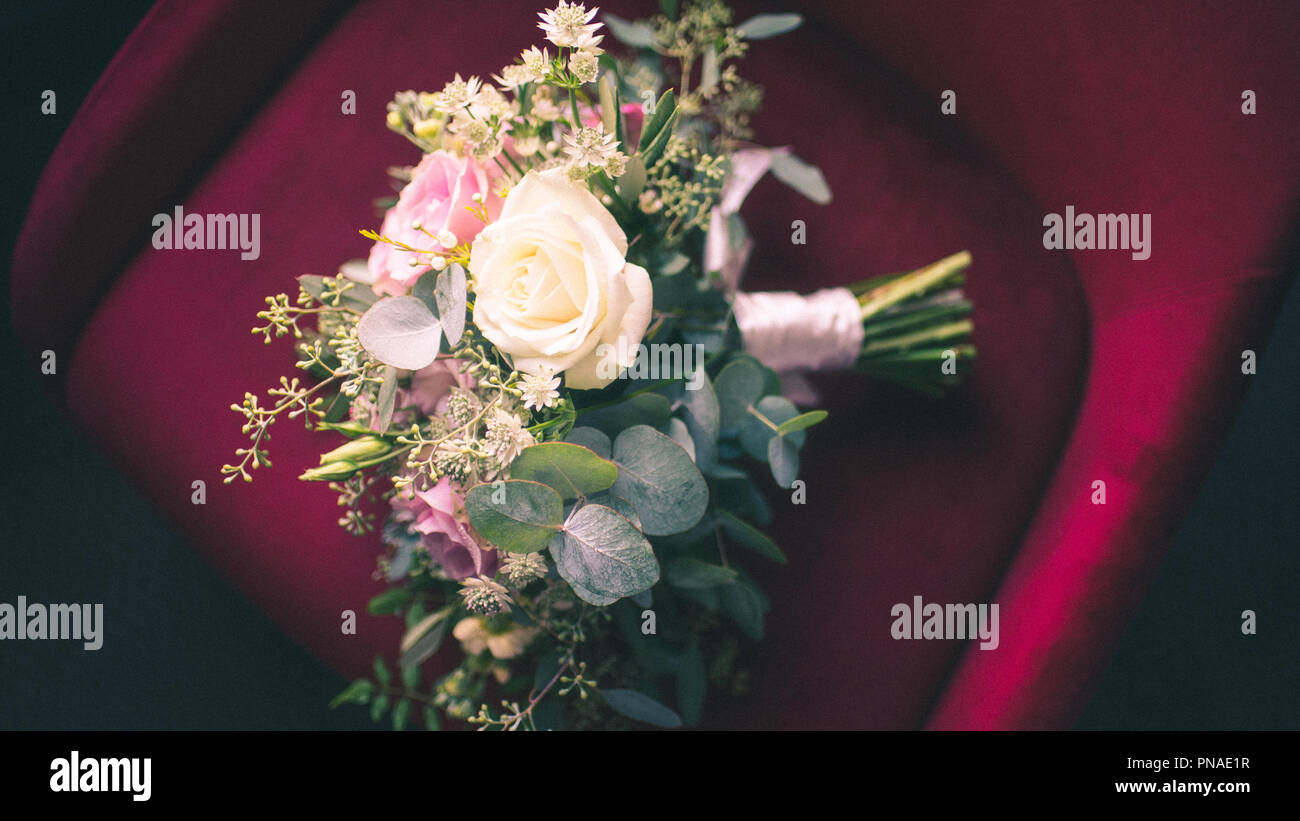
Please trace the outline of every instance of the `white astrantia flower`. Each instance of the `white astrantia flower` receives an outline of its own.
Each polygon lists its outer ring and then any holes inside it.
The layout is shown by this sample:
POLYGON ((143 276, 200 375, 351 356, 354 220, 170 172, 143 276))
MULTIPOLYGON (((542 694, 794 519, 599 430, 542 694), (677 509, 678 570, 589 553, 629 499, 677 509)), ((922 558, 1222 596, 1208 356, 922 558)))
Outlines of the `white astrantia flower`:
POLYGON ((585 186, 569 183, 563 167, 528 173, 508 194, 499 217, 481 231, 471 246, 470 268, 475 296, 472 320, 488 341, 510 357, 516 370, 538 374, 544 367, 564 376, 564 385, 575 390, 603 387, 614 379, 600 375, 631 365, 636 349, 651 322, 653 291, 648 271, 626 260, 628 240, 618 222, 585 186))
POLYGON ((484 438, 484 445, 502 467, 507 467, 524 449, 536 443, 534 438, 523 426, 522 421, 514 414, 496 407, 486 421, 486 432, 484 438))
POLYGON ((515 64, 504 66, 499 75, 493 75, 494 81, 504 89, 513 90, 526 83, 535 81, 532 74, 526 66, 515 64))
POLYGON ((547 49, 539 49, 534 46, 521 53, 522 68, 527 72, 521 76, 527 77, 526 82, 543 82, 550 70, 550 63, 551 59, 547 49))
POLYGON ((511 599, 505 587, 494 581, 484 576, 466 578, 462 582, 462 588, 459 592, 464 597, 466 606, 473 612, 485 615, 490 615, 504 610, 510 605, 511 599))
POLYGON ((598 59, 596 54, 588 51, 575 51, 569 58, 568 66, 571 73, 580 81, 584 83, 594 82, 598 74, 598 59))
POLYGON ((502 573, 514 586, 521 587, 534 580, 544 578, 548 571, 547 562, 540 552, 532 553, 506 553, 501 566, 502 573))
POLYGON ((522 375, 519 384, 522 400, 525 408, 531 408, 539 410, 553 406, 559 397, 560 380, 549 367, 543 367, 539 373, 527 373, 522 375))
POLYGON ((548 40, 559 47, 576 47, 581 43, 584 36, 593 34, 604 24, 600 23, 590 23, 600 9, 586 10, 582 3, 570 3, 563 0, 554 8, 538 14, 542 21, 538 27, 543 30, 548 40))
POLYGON ((603 168, 609 158, 618 153, 618 143, 614 134, 606 134, 599 128, 584 127, 575 134, 567 132, 564 136, 564 151, 574 164, 599 168, 603 168))
POLYGON ((452 81, 445 85, 443 91, 434 95, 434 108, 443 113, 450 114, 470 104, 478 95, 481 85, 480 79, 474 76, 464 81, 458 72, 452 81))

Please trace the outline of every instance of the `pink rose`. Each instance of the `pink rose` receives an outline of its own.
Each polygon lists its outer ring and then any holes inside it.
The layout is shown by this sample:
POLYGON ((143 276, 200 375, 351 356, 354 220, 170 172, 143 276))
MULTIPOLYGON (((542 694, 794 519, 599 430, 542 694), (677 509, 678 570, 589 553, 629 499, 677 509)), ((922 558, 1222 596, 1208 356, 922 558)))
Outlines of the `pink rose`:
POLYGON ((421 534, 421 544, 431 558, 452 578, 458 580, 481 574, 491 575, 496 571, 496 551, 482 549, 468 530, 463 495, 453 485, 449 477, 444 477, 427 491, 403 490, 394 495, 391 503, 398 521, 409 522, 411 530, 421 534))
MULTIPOLYGON (((489 216, 494 219, 501 212, 502 200, 492 192, 493 183, 502 173, 494 164, 481 165, 471 157, 461 158, 447 151, 439 150, 426 155, 413 171, 411 180, 401 192, 398 201, 386 214, 381 231, 383 235, 417 249, 438 250, 442 248, 434 238, 445 230, 455 235, 457 244, 471 242, 484 224, 466 208, 477 206, 472 197, 480 194, 489 216), (419 222, 423 230, 412 228, 414 222, 419 222)), ((375 242, 368 260, 369 285, 379 294, 401 295, 407 292, 419 276, 430 269, 429 265, 410 266, 412 254, 384 242, 375 242)))

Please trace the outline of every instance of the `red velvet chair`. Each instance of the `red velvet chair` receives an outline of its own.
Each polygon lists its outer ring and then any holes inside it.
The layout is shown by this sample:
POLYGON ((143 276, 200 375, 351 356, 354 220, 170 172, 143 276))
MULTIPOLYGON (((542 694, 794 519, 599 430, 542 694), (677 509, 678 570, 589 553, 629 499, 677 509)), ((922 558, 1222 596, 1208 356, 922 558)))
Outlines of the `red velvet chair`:
MULTIPOLYGON (((1046 728, 1071 727, 1209 466, 1242 391, 1241 350, 1262 346, 1290 265, 1300 179, 1297 18, 1291 3, 1196 5, 1184 3, 876 4, 801 2, 808 21, 796 34, 755 44, 741 70, 768 88, 759 140, 791 146, 827 173, 836 201, 819 208, 770 180, 760 184, 745 209, 758 244, 747 287, 809 289, 918 265, 968 247, 980 356, 966 389, 948 402, 920 398, 845 374, 817 378, 832 418, 812 433, 805 462, 809 504, 796 507, 774 491, 775 533, 792 562, 761 574, 774 603, 747 697, 713 699, 706 710, 715 727, 1046 728), (890 607, 920 594, 927 602, 998 602, 1001 646, 985 651, 965 642, 892 640, 890 607), (1042 218, 1071 206, 1084 213, 1151 213, 1152 257, 1135 262, 1126 251, 1045 251, 1042 218), (785 242, 791 219, 806 220, 808 245, 785 242), (957 114, 940 114, 940 92, 956 91, 957 114), (1258 114, 1241 112, 1243 90, 1256 93, 1258 114), (1094 481, 1106 482, 1106 504, 1093 504, 1094 481)), ((340 635, 341 610, 364 612, 377 545, 339 531, 333 494, 295 478, 329 440, 283 421, 273 429, 272 460, 252 486, 220 484, 217 469, 242 442, 230 404, 294 372, 287 342, 268 348, 247 332, 265 294, 291 290, 297 273, 325 273, 368 250, 357 229, 378 224, 371 201, 388 192, 384 168, 417 160, 415 150, 383 126, 384 104, 395 90, 436 88, 455 72, 489 74, 540 37, 532 22, 539 3, 399 2, 276 4, 206 1, 160 3, 139 26, 83 105, 42 178, 17 248, 12 287, 17 326, 34 364, 43 349, 60 354, 55 398, 206 558, 295 638, 347 676, 396 646, 396 620, 362 617, 358 636, 340 635), (179 204, 189 213, 261 213, 261 258, 245 262, 233 251, 154 251, 150 218, 179 204), (190 504, 193 480, 208 481, 207 505, 190 504), (341 114, 342 91, 356 91, 357 115, 341 114)), ((608 9, 632 18, 651 12, 653 3, 609 2, 608 9)))

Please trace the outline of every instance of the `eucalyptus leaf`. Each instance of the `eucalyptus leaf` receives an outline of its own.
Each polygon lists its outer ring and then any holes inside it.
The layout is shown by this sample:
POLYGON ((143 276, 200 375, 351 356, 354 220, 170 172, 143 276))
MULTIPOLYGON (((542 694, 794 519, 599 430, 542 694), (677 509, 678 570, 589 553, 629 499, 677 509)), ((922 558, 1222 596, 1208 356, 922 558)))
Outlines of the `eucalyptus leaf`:
POLYGON ((791 437, 774 437, 769 440, 767 457, 775 481, 780 487, 789 489, 797 478, 799 469, 799 455, 797 446, 791 441, 791 437))
POLYGON ((638 691, 627 689, 613 689, 601 688, 598 692, 609 706, 617 713, 633 720, 663 728, 676 728, 682 726, 682 719, 672 710, 638 691))
POLYGON ((816 167, 789 153, 778 152, 773 155, 771 172, 785 184, 814 202, 821 205, 829 204, 832 199, 832 193, 821 171, 816 167))
POLYGON ((660 431, 676 442, 685 450, 692 461, 696 461, 696 453, 695 444, 689 430, 684 422, 677 418, 672 418, 660 431))
POLYGON ((757 641, 764 637, 764 614, 767 608, 763 597, 749 581, 742 579, 736 583, 717 588, 717 593, 723 607, 731 616, 744 633, 750 638, 757 641))
POLYGON ((454 612, 454 608, 445 608, 425 617, 405 632, 400 644, 401 655, 399 663, 403 668, 416 667, 430 657, 439 649, 447 631, 450 615, 454 612))
POLYGON ((565 441, 585 447, 591 450, 598 456, 605 459, 610 458, 612 443, 608 435, 596 428, 585 426, 580 426, 572 429, 566 437, 565 441))
POLYGON ((613 14, 605 13, 600 17, 608 27, 611 34, 621 42, 627 45, 639 48, 648 48, 654 45, 654 29, 650 24, 640 21, 633 22, 613 14))
POLYGON ((557 492, 547 485, 535 482, 511 479, 499 483, 478 485, 471 488, 465 496, 465 507, 474 528, 485 538, 500 549, 509 552, 534 552, 543 549, 563 524, 563 501, 557 492))
MULTIPOLYGON (((767 461, 769 454, 769 442, 771 438, 778 435, 779 425, 800 415, 799 411, 793 403, 781 396, 765 396, 754 407, 753 412, 748 411, 738 426, 738 431, 741 444, 752 457, 761 461, 767 461), (760 419, 758 414, 768 421, 760 419)), ((786 436, 798 450, 803 445, 806 435, 800 431, 794 431, 786 436)))
POLYGON ((784 14, 761 14, 748 19, 737 27, 736 32, 741 38, 751 40, 766 39, 795 30, 803 23, 802 15, 791 13, 784 14))
POLYGON ((697 644, 693 641, 680 662, 676 676, 677 705, 685 726, 692 726, 698 724, 702 717, 705 697, 707 692, 707 673, 702 655, 697 644))
POLYGON ((747 416, 747 408, 762 396, 766 380, 765 370, 753 357, 743 356, 728 363, 718 374, 713 383, 719 407, 721 429, 732 429, 747 416))
POLYGON ((664 578, 670 585, 680 588, 697 589, 714 587, 734 583, 738 577, 735 571, 729 568, 704 562, 694 558, 684 557, 668 562, 664 570, 664 578))
POLYGON ((820 423, 828 417, 828 413, 823 410, 814 410, 800 415, 779 424, 779 432, 783 434, 787 434, 798 431, 801 431, 820 423))
POLYGON ((615 464, 604 459, 591 450, 578 444, 563 442, 547 442, 526 447, 510 465, 509 473, 512 478, 538 482, 550 486, 565 500, 600 492, 613 486, 619 471, 615 464))
POLYGON ((453 346, 459 342, 464 333, 467 303, 467 283, 466 272, 460 264, 453 263, 438 275, 434 295, 441 327, 449 346, 453 346))
POLYGON ((569 582, 579 596, 594 604, 602 604, 649 589, 660 579, 660 568, 650 543, 627 519, 608 507, 587 503, 574 511, 565 523, 563 538, 551 540, 550 549, 560 576, 569 582), (601 601, 593 601, 585 594, 592 594, 601 601))
POLYGON ((418 370, 433 362, 438 353, 442 333, 439 321, 419 299, 407 296, 385 298, 375 303, 359 320, 357 330, 359 340, 366 351, 385 364, 407 370, 418 370))
POLYGON ((776 543, 760 530, 727 510, 715 509, 713 513, 717 521, 733 542, 768 558, 783 564, 787 563, 787 559, 776 543))
POLYGON ((670 403, 664 396, 656 393, 646 393, 628 398, 611 406, 578 411, 578 418, 583 426, 593 427, 610 436, 614 436, 624 429, 637 425, 646 425, 657 428, 665 424, 672 414, 670 403))
POLYGON ((686 531, 695 525, 704 514, 708 501, 708 489, 703 477, 686 452, 679 444, 651 427, 639 425, 623 430, 614 441, 613 458, 619 467, 619 474, 613 486, 614 493, 625 498, 637 509, 646 535, 666 535, 686 531))

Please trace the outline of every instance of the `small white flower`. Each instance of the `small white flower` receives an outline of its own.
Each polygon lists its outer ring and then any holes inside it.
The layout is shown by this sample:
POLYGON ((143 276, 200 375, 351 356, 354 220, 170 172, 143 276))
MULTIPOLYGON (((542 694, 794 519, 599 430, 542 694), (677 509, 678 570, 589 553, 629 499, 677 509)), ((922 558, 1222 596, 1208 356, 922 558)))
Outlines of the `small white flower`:
POLYGON ((501 88, 513 90, 526 83, 534 81, 532 74, 526 66, 513 64, 504 67, 499 75, 493 75, 493 78, 501 88))
POLYGON ((523 449, 536 443, 533 437, 524 427, 516 415, 497 408, 487 420, 484 441, 485 446, 503 468, 511 464, 523 449))
POLYGON ((434 107, 444 113, 452 113, 470 104, 477 97, 482 82, 475 75, 464 81, 457 72, 453 81, 446 84, 442 92, 434 95, 434 107))
POLYGON ((584 127, 575 134, 567 132, 564 136, 564 153, 577 165, 603 168, 609 158, 618 152, 618 143, 613 134, 606 134, 599 128, 584 127))
POLYGON ((569 71, 575 75, 581 82, 586 83, 594 82, 598 74, 599 69, 597 56, 593 53, 588 51, 576 51, 570 56, 568 64, 569 71))
POLYGON ((540 372, 523 374, 519 383, 524 407, 540 410, 554 406, 559 397, 560 378, 554 375, 553 369, 544 367, 540 372))
POLYGON ((526 137, 516 137, 513 145, 516 153, 522 156, 530 156, 537 153, 541 148, 541 143, 539 135, 533 135, 526 137))
POLYGON ((442 229, 436 236, 437 242, 444 248, 453 248, 458 244, 458 239, 454 233, 447 229, 442 229))
POLYGON ((521 76, 526 77, 526 82, 540 82, 546 79, 549 72, 551 59, 548 50, 544 48, 540 50, 535 46, 521 53, 522 67, 526 73, 521 76))
POLYGON ((464 597, 467 608, 476 613, 484 615, 491 615, 505 610, 510 605, 511 600, 506 588, 494 581, 484 576, 466 578, 462 583, 462 588, 459 592, 464 597))
POLYGON ((598 8, 587 11, 582 3, 570 3, 562 0, 555 8, 538 14, 542 21, 539 26, 545 33, 548 40, 560 47, 576 47, 581 43, 584 35, 591 35, 604 24, 590 22, 598 12, 598 8))
POLYGON ((547 562, 540 552, 533 553, 506 553, 501 568, 502 572, 509 581, 516 586, 521 587, 536 579, 544 578, 548 573, 547 562))

